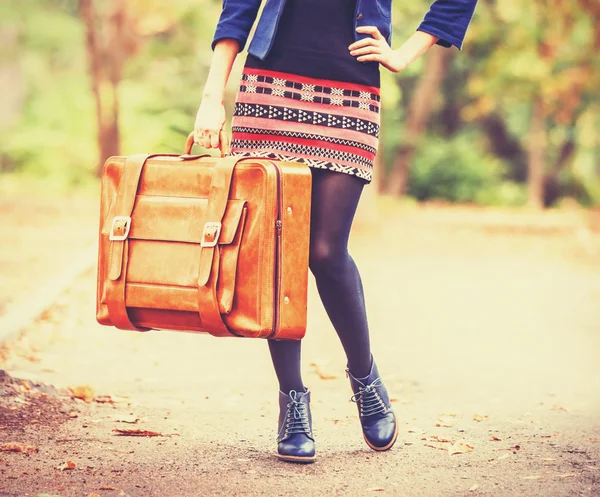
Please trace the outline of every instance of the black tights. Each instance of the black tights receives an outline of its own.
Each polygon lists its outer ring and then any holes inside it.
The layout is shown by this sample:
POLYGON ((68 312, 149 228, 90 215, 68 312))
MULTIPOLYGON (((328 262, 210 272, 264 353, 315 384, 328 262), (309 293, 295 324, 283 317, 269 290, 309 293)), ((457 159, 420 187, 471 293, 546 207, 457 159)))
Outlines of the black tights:
MULTIPOLYGON (((364 184, 362 180, 346 174, 324 170, 312 169, 312 198, 309 267, 315 278, 320 297, 327 313, 339 337, 347 357, 349 368, 355 377, 365 377, 370 373, 371 359, 369 334, 362 283, 358 269, 348 251, 348 240, 352 223, 364 184)), ((301 374, 301 341, 269 340, 269 348, 281 391, 288 393, 291 389, 303 391, 303 384, 301 374)))

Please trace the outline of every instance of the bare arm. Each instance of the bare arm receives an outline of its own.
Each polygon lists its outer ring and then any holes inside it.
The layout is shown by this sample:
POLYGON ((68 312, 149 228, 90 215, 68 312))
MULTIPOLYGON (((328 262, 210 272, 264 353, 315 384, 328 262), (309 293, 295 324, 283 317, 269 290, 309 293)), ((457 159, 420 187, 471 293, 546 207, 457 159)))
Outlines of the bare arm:
POLYGON ((233 39, 221 39, 215 46, 210 68, 203 92, 202 99, 195 121, 194 130, 195 143, 205 148, 217 148, 219 144, 219 133, 225 122, 224 98, 226 85, 240 47, 239 42, 233 39))
POLYGON ((376 27, 370 26, 357 27, 357 33, 368 34, 373 38, 366 38, 352 44, 349 48, 351 55, 356 56, 359 62, 379 62, 388 69, 393 72, 400 72, 421 56, 432 46, 437 42, 439 38, 423 31, 417 31, 399 48, 395 50, 391 49, 387 42, 376 27))

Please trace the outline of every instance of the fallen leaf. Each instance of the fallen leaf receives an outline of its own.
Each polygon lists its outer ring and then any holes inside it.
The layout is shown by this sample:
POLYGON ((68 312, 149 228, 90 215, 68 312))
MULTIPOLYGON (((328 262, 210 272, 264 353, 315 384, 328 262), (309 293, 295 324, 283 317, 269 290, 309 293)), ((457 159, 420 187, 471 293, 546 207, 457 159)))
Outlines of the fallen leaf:
POLYGON ((451 455, 455 455, 470 452, 474 450, 474 446, 467 443, 463 441, 457 441, 449 451, 450 456, 451 455))
POLYGON ((478 484, 476 484, 472 485, 469 489, 469 492, 473 492, 477 490, 479 488, 478 484))
POLYGON ((503 448, 497 450, 500 450, 517 451, 521 449, 520 445, 515 445, 515 446, 507 448, 503 448))
POLYGON ((453 443, 455 442, 448 439, 442 438, 441 438, 437 435, 434 435, 430 436, 431 440, 442 443, 453 443))
POLYGON ((116 422, 120 422, 132 424, 136 424, 140 419, 136 416, 130 415, 132 416, 119 416, 114 419, 116 422))
POLYGON ((600 439, 590 439, 589 442, 592 443, 600 443, 600 439))
POLYGON ((529 480, 536 480, 541 478, 541 476, 539 475, 532 475, 530 476, 522 477, 522 479, 529 480))
POLYGON ((558 474, 557 477, 561 478, 574 477, 578 475, 574 473, 573 473, 567 473, 563 474, 558 474))
POLYGON ((473 416, 473 420, 477 422, 480 422, 488 419, 488 415, 482 414, 474 414, 473 416))
POLYGON ((456 423, 455 419, 454 418, 446 417, 439 417, 437 422, 435 424, 436 427, 454 427, 456 423))
POLYGON ((552 405, 549 409, 551 410, 558 411, 562 411, 569 412, 569 410, 565 407, 561 405, 555 404, 556 405, 552 405))
POLYGON ((94 390, 89 386, 78 386, 76 387, 69 387, 69 391, 71 392, 72 397, 83 400, 87 403, 90 403, 94 398, 94 390))
POLYGON ((73 462, 69 460, 67 460, 67 461, 59 466, 58 469, 62 471, 68 470, 72 470, 76 468, 76 464, 73 462))
POLYGON ((115 402, 110 395, 102 395, 94 398, 94 401, 98 403, 107 403, 114 404, 115 402))
POLYGON ((8 452, 27 453, 36 453, 39 449, 36 447, 16 442, 17 443, 5 443, 0 445, 0 451, 8 452))
POLYGON ((159 432, 137 429, 113 429, 112 431, 118 435, 129 436, 151 437, 162 436, 160 437, 172 436, 170 435, 165 435, 159 432))
POLYGON ((502 440, 498 437, 494 435, 491 436, 491 441, 500 441, 502 440))
POLYGON ((380 492, 385 491, 385 488, 379 487, 375 487, 367 489, 367 491, 376 492, 380 492))
POLYGON ((431 444, 424 444, 425 447, 433 448, 437 450, 449 450, 445 447, 441 446, 435 446, 431 444))
POLYGON ((74 412, 69 412, 68 415, 70 418, 76 418, 78 417, 78 413, 77 413, 73 411, 74 412))
POLYGON ((339 377, 338 376, 331 373, 328 373, 324 371, 323 370, 319 364, 315 362, 311 362, 310 365, 314 368, 315 372, 319 377, 320 379, 325 380, 331 380, 336 379, 339 377))

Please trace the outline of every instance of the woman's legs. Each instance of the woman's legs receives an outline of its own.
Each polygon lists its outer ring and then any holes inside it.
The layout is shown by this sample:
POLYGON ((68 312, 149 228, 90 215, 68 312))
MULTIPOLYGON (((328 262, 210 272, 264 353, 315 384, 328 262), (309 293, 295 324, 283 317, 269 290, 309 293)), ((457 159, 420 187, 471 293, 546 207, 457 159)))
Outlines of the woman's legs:
MULTIPOLYGON (((362 180, 346 174, 324 170, 313 169, 310 248, 309 266, 315 278, 320 297, 328 315, 339 337, 348 359, 348 366, 354 376, 360 378, 368 375, 371 367, 371 356, 369 334, 362 283, 358 269, 348 251, 348 240, 352 223, 364 184, 362 180)), ((279 341, 269 340, 269 348, 282 393, 292 390, 303 391, 300 365, 301 341, 279 341)))

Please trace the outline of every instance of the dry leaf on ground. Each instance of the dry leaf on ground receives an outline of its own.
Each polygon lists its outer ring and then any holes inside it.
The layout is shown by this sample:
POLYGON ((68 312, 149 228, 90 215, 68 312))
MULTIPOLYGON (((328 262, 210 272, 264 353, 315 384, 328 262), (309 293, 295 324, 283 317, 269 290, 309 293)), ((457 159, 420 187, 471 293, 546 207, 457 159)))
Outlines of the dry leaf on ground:
POLYGON ((76 469, 76 464, 73 462, 69 460, 68 460, 62 464, 57 468, 62 471, 68 470, 71 470, 76 469))
POLYGON ((466 441, 457 441, 449 451, 450 456, 451 455, 455 455, 470 452, 474 450, 474 446, 465 442, 466 441))
POLYGON ((589 442, 592 443, 600 443, 600 439, 590 439, 589 442))
POLYGON ((367 489, 367 491, 374 492, 381 492, 385 491, 385 488, 381 487, 375 487, 367 489))
POLYGON ((0 444, 0 451, 8 452, 27 453, 36 453, 39 449, 36 447, 16 442, 8 443, 0 444))
POLYGON ((114 421, 119 422, 127 423, 132 424, 136 424, 139 420, 140 422, 140 418, 136 416, 131 415, 129 416, 118 416, 114 418, 114 421))
POLYGON ((114 404, 115 402, 110 395, 101 395, 94 398, 94 401, 98 403, 105 403, 114 404))
POLYGON ((511 447, 498 449, 499 450, 517 451, 518 451, 522 448, 521 447, 520 445, 516 445, 511 447))
POLYGON ((434 423, 436 427, 454 427, 456 423, 456 421, 454 417, 456 415, 442 415, 438 417, 438 422, 434 423))
POLYGON ((424 444, 425 447, 433 448, 437 450, 449 450, 445 447, 441 446, 435 446, 431 444, 424 444))
POLYGON ((75 387, 69 387, 69 390, 72 396, 72 397, 83 400, 87 403, 89 403, 93 400, 95 395, 93 389, 89 386, 79 386, 75 387))
POLYGON ((173 436, 171 435, 166 435, 159 432, 137 429, 113 429, 113 433, 114 432, 118 435, 129 436, 150 437, 154 437, 159 436, 164 437, 173 436))
POLYGON ((339 376, 327 372, 322 369, 321 365, 315 362, 311 362, 310 364, 314 369, 316 374, 318 375, 320 379, 325 380, 331 380, 339 378, 337 377, 339 376))
POLYGON ((434 441, 442 443, 454 443, 454 441, 449 439, 442 438, 437 435, 431 435, 430 437, 432 441, 434 441))
POLYGON ((494 435, 491 436, 491 441, 500 441, 502 440, 498 437, 494 435))
POLYGON ((480 422, 488 419, 489 416, 484 414, 477 414, 477 413, 473 415, 473 420, 477 422, 480 422))

